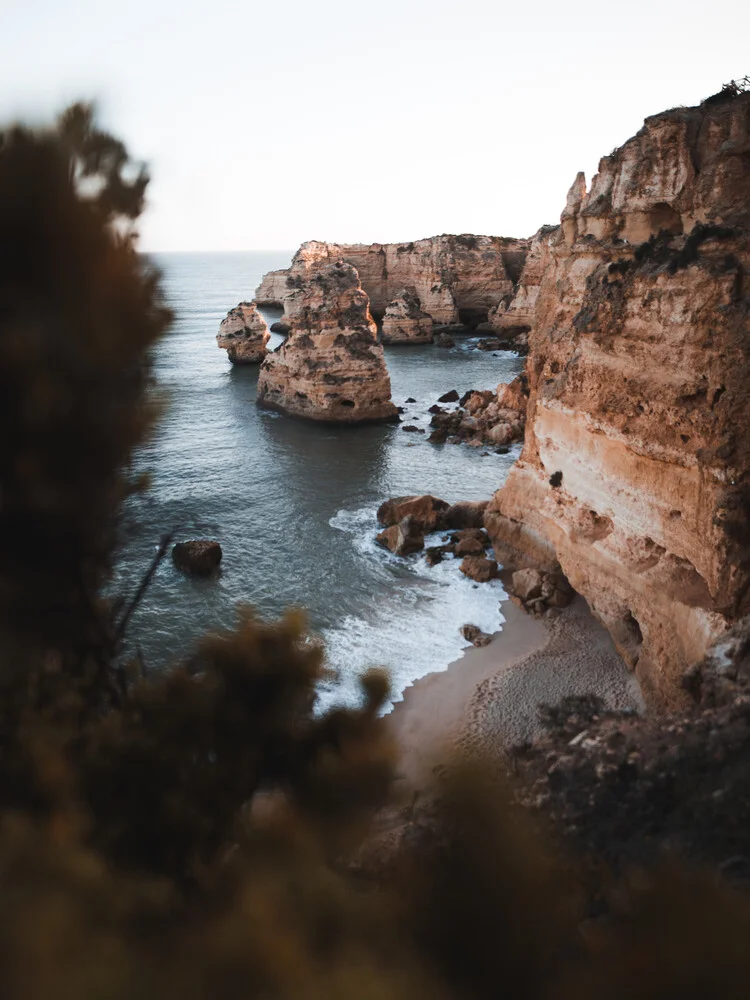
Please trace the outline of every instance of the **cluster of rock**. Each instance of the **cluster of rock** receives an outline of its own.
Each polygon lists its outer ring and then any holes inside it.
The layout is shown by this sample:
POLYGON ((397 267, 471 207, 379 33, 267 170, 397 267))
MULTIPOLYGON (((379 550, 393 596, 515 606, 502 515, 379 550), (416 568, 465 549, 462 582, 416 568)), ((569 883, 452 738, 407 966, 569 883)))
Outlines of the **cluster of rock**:
POLYGON ((750 552, 745 525, 750 509, 750 398, 748 394, 750 281, 750 93, 712 99, 695 108, 680 108, 647 119, 639 134, 603 160, 588 192, 582 174, 574 182, 559 228, 538 234, 503 322, 530 319, 529 392, 524 449, 507 482, 491 501, 485 520, 496 551, 504 561, 564 574, 608 629, 651 704, 665 707, 681 701, 679 679, 686 667, 700 660, 711 641, 750 606, 750 552))
POLYGON ((377 511, 378 522, 385 529, 375 538, 379 544, 399 556, 406 556, 424 550, 429 564, 434 566, 447 555, 462 559, 460 571, 476 582, 487 582, 498 575, 498 563, 487 556, 486 551, 491 545, 489 537, 483 527, 483 523, 487 502, 462 501, 452 505, 431 495, 395 497, 384 502, 377 511), (425 535, 437 531, 447 531, 443 545, 425 548, 425 535))
POLYGON ((362 289, 356 269, 342 260, 321 266, 316 262, 304 273, 295 274, 285 301, 286 320, 289 327, 288 338, 277 352, 268 354, 260 370, 257 392, 258 405, 314 420, 350 423, 398 420, 397 410, 391 399, 391 387, 382 347, 377 340, 377 330, 369 311, 368 297, 362 289))
POLYGON ((473 446, 487 445, 505 448, 511 444, 523 440, 529 392, 527 376, 523 373, 508 384, 501 384, 496 391, 471 390, 458 399, 458 407, 454 410, 446 410, 437 405, 431 408, 432 415, 431 422, 432 432, 428 441, 436 444, 465 442, 473 446))
POLYGON ((474 327, 487 322, 489 313, 512 298, 528 252, 530 240, 468 235, 442 235, 409 243, 358 245, 333 244, 313 241, 301 245, 288 271, 272 271, 264 277, 256 292, 256 302, 283 308, 287 313, 287 299, 292 291, 295 276, 309 268, 311 263, 326 264, 341 259, 357 268, 363 288, 369 297, 373 315, 384 320, 384 337, 391 343, 424 342, 433 338, 433 327, 466 325, 474 327))
POLYGON ((270 335, 266 322, 253 302, 242 302, 229 311, 227 315, 221 322, 217 336, 218 347, 226 350, 230 361, 234 364, 260 364, 266 356, 267 346, 270 335))
POLYGON ((512 601, 517 604, 534 617, 541 617, 552 609, 561 609, 569 605, 575 596, 574 591, 564 576, 560 573, 544 572, 531 567, 513 572, 509 593, 512 601))

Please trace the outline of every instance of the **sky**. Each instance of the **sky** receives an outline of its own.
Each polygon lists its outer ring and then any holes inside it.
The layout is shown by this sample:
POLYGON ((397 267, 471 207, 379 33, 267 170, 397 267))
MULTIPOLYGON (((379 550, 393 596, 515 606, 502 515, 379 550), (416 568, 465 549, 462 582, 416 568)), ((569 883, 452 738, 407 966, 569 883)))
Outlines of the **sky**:
POLYGON ((556 222, 578 169, 591 178, 599 159, 634 134, 646 116, 674 106, 696 104, 729 80, 750 73, 750 2, 741 0, 633 0, 582 5, 551 0, 456 0, 349 0, 248 0, 0 0, 0 120, 48 121, 73 99, 95 99, 102 124, 125 140, 132 154, 150 165, 149 209, 140 227, 143 249, 155 251, 293 249, 307 239, 347 242, 392 242, 451 232, 527 237, 543 224, 556 222))

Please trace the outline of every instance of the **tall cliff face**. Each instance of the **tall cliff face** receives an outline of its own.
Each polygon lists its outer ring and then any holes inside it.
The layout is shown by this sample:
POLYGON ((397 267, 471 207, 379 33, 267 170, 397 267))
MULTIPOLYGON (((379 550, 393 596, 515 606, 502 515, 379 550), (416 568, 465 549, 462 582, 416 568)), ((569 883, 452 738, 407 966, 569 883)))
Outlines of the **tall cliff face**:
POLYGON ((489 310, 511 297, 525 261, 530 241, 496 237, 466 235, 458 236, 444 235, 409 243, 361 245, 342 245, 312 241, 304 244, 297 253, 288 272, 271 272, 264 277, 256 293, 257 302, 285 306, 289 289, 283 287, 282 275, 294 277, 315 262, 321 264, 342 259, 356 268, 374 314, 381 318, 388 306, 406 290, 418 298, 420 307, 437 324, 467 323, 472 325, 486 320, 489 310))
POLYGON ((391 388, 382 348, 377 342, 377 330, 370 314, 367 294, 362 290, 356 269, 341 261, 331 264, 311 261, 307 268, 298 267, 295 273, 287 278, 286 315, 290 328, 289 336, 278 352, 268 355, 260 370, 257 392, 257 404, 309 419, 350 423, 397 420, 397 410, 391 399, 391 388))
POLYGON ((492 500, 485 520, 498 552, 510 562, 549 565, 558 563, 608 628, 653 705, 679 702, 681 671, 701 657, 713 638, 750 606, 750 562, 746 524, 750 511, 750 130, 750 94, 649 117, 640 133, 602 162, 588 192, 580 174, 570 192, 560 228, 539 241, 519 285, 539 286, 532 317, 528 364, 530 395, 523 453, 506 484, 492 500))

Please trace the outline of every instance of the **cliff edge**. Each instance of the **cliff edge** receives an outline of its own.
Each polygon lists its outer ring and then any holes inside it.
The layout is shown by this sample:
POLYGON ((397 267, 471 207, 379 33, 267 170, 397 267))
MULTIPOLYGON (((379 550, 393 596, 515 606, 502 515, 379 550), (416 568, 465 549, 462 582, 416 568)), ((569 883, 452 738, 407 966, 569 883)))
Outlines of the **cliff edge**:
POLYGON ((750 510, 750 440, 746 432, 750 410, 750 94, 713 97, 698 107, 677 109, 648 118, 638 134, 602 160, 589 190, 581 173, 572 186, 559 228, 540 231, 519 286, 530 290, 523 305, 530 324, 527 370, 530 391, 523 451, 507 482, 491 501, 485 521, 499 557, 518 564, 559 565, 609 630, 652 705, 669 706, 681 702, 680 674, 704 655, 712 640, 750 607, 750 551, 745 527, 750 510))

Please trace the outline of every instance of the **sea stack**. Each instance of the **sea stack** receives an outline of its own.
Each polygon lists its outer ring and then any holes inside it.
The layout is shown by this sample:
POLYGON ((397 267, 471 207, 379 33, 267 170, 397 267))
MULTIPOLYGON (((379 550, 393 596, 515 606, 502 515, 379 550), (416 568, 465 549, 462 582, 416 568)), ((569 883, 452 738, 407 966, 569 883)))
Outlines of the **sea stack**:
POLYGON ((256 305, 250 302, 242 302, 228 312, 227 316, 222 320, 216 340, 219 348, 227 350, 229 360, 234 364, 261 364, 266 354, 266 346, 270 336, 265 320, 257 310, 256 305))
POLYGON ((294 275, 288 278, 284 312, 291 332, 278 352, 268 355, 261 368, 258 383, 257 405, 313 420, 346 423, 397 421, 397 410, 391 399, 391 387, 382 347, 377 341, 377 328, 370 314, 368 295, 362 290, 356 268, 342 261, 322 264, 312 258, 307 268, 299 267, 294 275))
POLYGON ((750 93, 712 97, 697 107, 676 109, 648 118, 638 134, 602 160, 589 190, 580 174, 571 188, 560 228, 541 234, 519 283, 528 290, 522 310, 512 305, 504 315, 530 322, 528 363, 529 397, 523 453, 491 503, 484 521, 500 561, 552 570, 559 566, 606 626, 627 663, 635 670, 647 700, 655 707, 673 707, 686 697, 680 679, 730 623, 750 610, 750 553, 745 526, 750 504, 750 396, 748 392, 750 283, 750 93))

